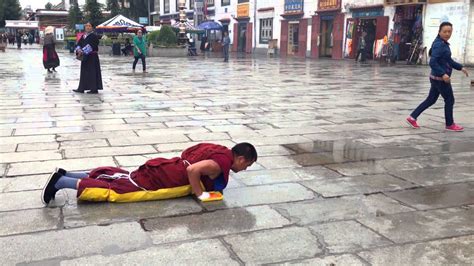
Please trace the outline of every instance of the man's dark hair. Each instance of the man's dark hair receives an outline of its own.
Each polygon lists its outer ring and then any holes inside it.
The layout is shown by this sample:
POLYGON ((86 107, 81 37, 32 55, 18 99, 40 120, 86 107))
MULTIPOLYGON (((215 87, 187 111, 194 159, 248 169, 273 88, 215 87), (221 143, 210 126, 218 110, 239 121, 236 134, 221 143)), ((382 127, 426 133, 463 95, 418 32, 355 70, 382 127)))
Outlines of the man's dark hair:
POLYGON ((233 154, 237 156, 242 156, 248 161, 256 161, 257 159, 257 152, 255 148, 252 144, 244 142, 242 143, 236 144, 232 149, 233 154))
POLYGON ((439 32, 440 32, 444 26, 448 26, 452 27, 453 25, 449 22, 442 22, 439 27, 438 33, 439 32))

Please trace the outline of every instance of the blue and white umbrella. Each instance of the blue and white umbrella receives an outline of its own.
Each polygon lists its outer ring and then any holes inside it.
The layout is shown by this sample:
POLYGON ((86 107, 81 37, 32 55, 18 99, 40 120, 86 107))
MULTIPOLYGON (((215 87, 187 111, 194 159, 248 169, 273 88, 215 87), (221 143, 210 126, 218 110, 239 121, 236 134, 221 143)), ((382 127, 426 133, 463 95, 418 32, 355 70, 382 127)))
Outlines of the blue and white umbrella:
POLYGON ((221 30, 224 28, 220 24, 214 21, 207 21, 203 22, 199 25, 198 26, 199 29, 206 30, 221 30))

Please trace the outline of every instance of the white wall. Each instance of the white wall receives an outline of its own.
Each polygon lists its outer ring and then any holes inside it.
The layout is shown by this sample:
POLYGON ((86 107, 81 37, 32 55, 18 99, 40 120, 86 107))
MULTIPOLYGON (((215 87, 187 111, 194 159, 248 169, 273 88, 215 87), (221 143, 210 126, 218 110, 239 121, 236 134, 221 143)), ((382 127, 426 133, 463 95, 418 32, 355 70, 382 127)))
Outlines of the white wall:
POLYGON ((469 22, 469 28, 468 30, 469 32, 466 43, 466 51, 465 60, 464 60, 466 64, 474 65, 474 3, 471 1, 469 8, 470 9, 469 22))
POLYGON ((427 5, 424 20, 424 36, 423 41, 426 46, 430 47, 437 35, 440 23, 447 20, 453 24, 453 33, 449 41, 453 59, 461 63, 464 62, 466 51, 466 41, 468 37, 469 13, 469 0, 465 0, 460 2, 452 2, 427 5))

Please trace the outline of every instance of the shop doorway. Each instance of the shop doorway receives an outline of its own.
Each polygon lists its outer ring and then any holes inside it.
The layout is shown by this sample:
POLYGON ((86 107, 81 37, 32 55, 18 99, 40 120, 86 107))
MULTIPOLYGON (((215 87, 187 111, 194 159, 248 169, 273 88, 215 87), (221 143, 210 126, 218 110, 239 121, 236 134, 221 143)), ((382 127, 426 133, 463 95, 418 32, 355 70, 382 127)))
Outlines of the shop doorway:
POLYGON ((238 26, 238 42, 237 51, 240 52, 246 52, 246 43, 247 27, 247 23, 239 23, 238 26))
POLYGON ((415 54, 418 54, 422 41, 422 13, 423 5, 408 5, 406 6, 397 6, 394 18, 394 27, 392 31, 391 39, 394 45, 394 49, 393 60, 416 61, 415 54))
POLYGON ((299 49, 298 45, 299 31, 299 23, 294 23, 290 22, 288 28, 289 26, 288 33, 288 55, 295 55, 297 54, 299 49))
POLYGON ((374 50, 374 44, 376 37, 376 32, 377 20, 374 18, 370 18, 366 19, 361 19, 360 21, 361 33, 366 32, 367 34, 365 38, 366 44, 366 58, 369 59, 373 59, 374 57, 374 53, 373 48, 374 50))
POLYGON ((334 20, 332 19, 326 19, 322 18, 321 23, 320 29, 321 35, 321 40, 319 48, 319 53, 320 57, 332 57, 333 37, 333 30, 334 20))

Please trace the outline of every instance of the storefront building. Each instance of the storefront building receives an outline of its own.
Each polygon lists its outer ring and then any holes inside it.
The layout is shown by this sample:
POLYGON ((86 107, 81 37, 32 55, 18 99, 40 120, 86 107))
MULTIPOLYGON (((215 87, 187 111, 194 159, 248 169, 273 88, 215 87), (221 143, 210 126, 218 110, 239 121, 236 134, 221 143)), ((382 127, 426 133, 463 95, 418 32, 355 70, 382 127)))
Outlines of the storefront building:
POLYGON ((469 63, 473 64, 474 54, 473 56, 474 44, 472 41, 473 36, 472 29, 473 11, 472 9, 473 1, 465 0, 456 1, 442 0, 428 0, 425 12, 424 34, 423 41, 425 46, 430 47, 438 32, 439 24, 445 21, 450 21, 453 25, 453 32, 449 41, 453 59, 461 63, 469 63))
POLYGON ((280 16, 284 11, 284 4, 275 4, 275 0, 258 0, 256 3, 256 18, 255 22, 256 34, 256 47, 255 52, 262 54, 268 54, 269 48, 272 49, 272 54, 277 53, 279 47, 280 35, 281 31, 280 26, 281 26, 280 22, 281 16, 280 16))
POLYGON ((280 55, 284 57, 287 56, 291 56, 306 57, 308 32, 308 19, 304 17, 304 0, 284 0, 284 11, 281 15, 282 18, 281 23, 280 48, 280 55))
POLYGON ((335 59, 341 59, 342 57, 344 22, 344 15, 341 11, 341 0, 319 0, 315 14, 312 19, 311 48, 311 57, 314 58, 327 57, 335 59))
POLYGON ((233 26, 233 40, 232 51, 239 52, 252 53, 253 47, 253 24, 251 21, 250 5, 249 0, 237 0, 237 10, 235 18, 236 22, 233 26))

